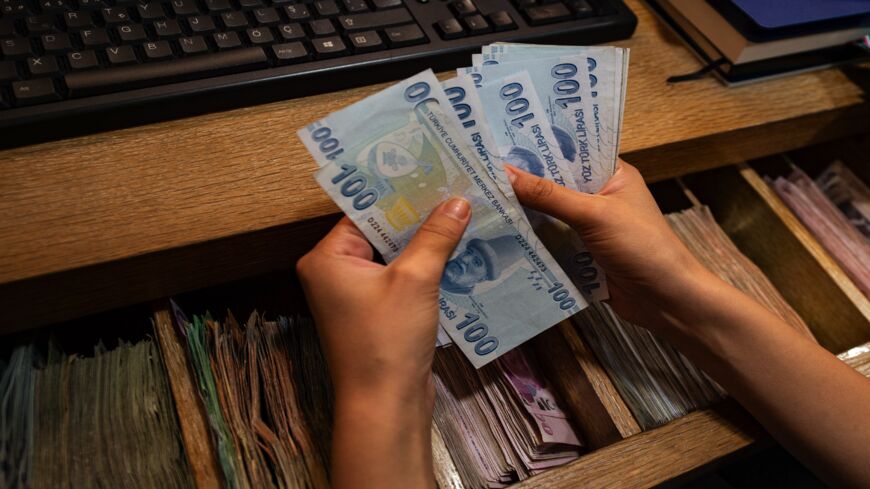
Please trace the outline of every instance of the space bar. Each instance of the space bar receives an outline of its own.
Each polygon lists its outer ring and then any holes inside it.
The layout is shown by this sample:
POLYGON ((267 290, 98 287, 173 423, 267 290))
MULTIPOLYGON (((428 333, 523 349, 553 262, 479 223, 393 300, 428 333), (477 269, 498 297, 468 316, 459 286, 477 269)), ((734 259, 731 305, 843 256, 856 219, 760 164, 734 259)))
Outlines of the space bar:
POLYGON ((250 47, 159 62, 155 62, 105 69, 69 73, 64 77, 71 97, 79 97, 146 87, 249 70, 268 66, 268 59, 262 47, 250 47))

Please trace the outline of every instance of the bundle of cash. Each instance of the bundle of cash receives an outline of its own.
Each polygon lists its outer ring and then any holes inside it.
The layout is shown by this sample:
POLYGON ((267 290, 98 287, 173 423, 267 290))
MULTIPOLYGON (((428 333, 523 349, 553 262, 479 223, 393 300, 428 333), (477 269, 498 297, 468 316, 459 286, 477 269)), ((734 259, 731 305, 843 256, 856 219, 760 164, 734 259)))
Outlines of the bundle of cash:
MULTIPOLYGON (((196 380, 225 487, 326 488, 334 401, 328 370, 313 321, 303 316, 279 317, 274 322, 253 311, 246 323, 238 323, 229 312, 220 321, 210 314, 187 316, 173 303, 175 323, 186 346, 189 363, 196 380)), ((433 368, 436 391, 434 426, 437 443, 442 443, 448 455, 445 463, 435 466, 436 473, 458 474, 464 488, 500 487, 578 458, 583 445, 558 396, 543 373, 536 355, 524 348, 515 349, 481 369, 474 369, 454 344, 437 350, 433 368)))
POLYGON ((870 236, 864 234, 870 209, 870 190, 842 164, 835 164, 820 175, 818 184, 799 168, 794 168, 791 174, 786 177, 781 176, 768 182, 779 196, 839 264, 866 297, 870 297, 870 236))
POLYGON ((492 363, 476 371, 460 359, 460 354, 453 345, 439 350, 435 357, 434 374, 437 393, 434 420, 466 489, 505 486, 515 481, 522 480, 547 469, 562 465, 579 457, 582 444, 547 381, 539 372, 532 355, 520 348, 511 351, 492 363))
POLYGON ((608 298, 605 277, 577 235, 564 222, 521 208, 504 173, 504 164, 510 164, 567 187, 595 193, 614 172, 624 100, 628 54, 626 49, 607 47, 539 46, 519 44, 494 44, 472 59, 474 66, 458 70, 456 77, 441 82, 428 70, 302 128, 297 134, 318 163, 317 181, 389 263, 396 258, 431 211, 450 196, 464 196, 472 206, 471 223, 446 267, 441 283, 439 344, 455 343, 475 367, 481 367, 553 325, 587 307, 589 302, 608 298))
MULTIPOLYGON (((725 393, 718 385, 669 344, 648 331, 620 319, 610 307, 604 304, 596 304, 575 317, 578 331, 599 359, 642 428, 649 429, 663 424, 721 399, 725 393)), ((760 269, 742 253, 719 226, 708 207, 695 207, 665 216, 671 227, 701 263, 722 279, 758 301, 808 338, 814 339, 810 330, 794 309, 790 306, 760 269)))
POLYGON ((328 488, 327 464, 331 419, 331 388, 319 348, 299 355, 301 345, 311 345, 310 336, 316 338, 312 324, 281 317, 276 321, 266 321, 255 310, 244 324, 239 324, 230 313, 222 322, 206 314, 189 320, 177 306, 173 305, 176 325, 186 343, 190 365, 198 383, 218 461, 226 486, 230 488, 328 488))
POLYGON ((110 350, 101 342, 84 355, 65 353, 53 340, 46 346, 36 343, 25 343, 14 348, 6 363, 0 359, 0 488, 22 488, 113 487, 183 489, 194 487, 192 472, 185 453, 167 376, 156 343, 148 338, 132 344, 123 341, 110 350))

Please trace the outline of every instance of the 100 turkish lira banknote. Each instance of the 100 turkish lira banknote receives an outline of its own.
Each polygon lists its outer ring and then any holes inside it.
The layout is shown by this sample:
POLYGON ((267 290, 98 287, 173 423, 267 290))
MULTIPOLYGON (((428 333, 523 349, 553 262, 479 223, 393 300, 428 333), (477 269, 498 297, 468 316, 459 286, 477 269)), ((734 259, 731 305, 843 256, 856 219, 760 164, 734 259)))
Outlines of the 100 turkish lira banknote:
POLYGON ((315 178, 389 262, 405 247, 428 214, 443 201, 457 194, 465 197, 472 205, 472 219, 467 231, 444 271, 439 302, 441 326, 477 368, 586 306, 583 298, 528 225, 500 191, 466 142, 437 79, 428 70, 302 129, 299 135, 321 167, 315 178))
POLYGON ((575 190, 593 192, 601 188, 614 171, 624 91, 626 49, 500 44, 484 47, 483 54, 475 57, 473 67, 459 70, 460 76, 439 82, 431 71, 423 72, 302 128, 297 134, 318 163, 317 181, 389 262, 396 258, 431 211, 443 201, 457 195, 465 197, 472 205, 472 221, 445 268, 441 283, 439 344, 454 341, 476 368, 485 364, 586 306, 588 301, 607 298, 605 278, 574 231, 559 220, 521 208, 503 169, 508 163, 575 190))

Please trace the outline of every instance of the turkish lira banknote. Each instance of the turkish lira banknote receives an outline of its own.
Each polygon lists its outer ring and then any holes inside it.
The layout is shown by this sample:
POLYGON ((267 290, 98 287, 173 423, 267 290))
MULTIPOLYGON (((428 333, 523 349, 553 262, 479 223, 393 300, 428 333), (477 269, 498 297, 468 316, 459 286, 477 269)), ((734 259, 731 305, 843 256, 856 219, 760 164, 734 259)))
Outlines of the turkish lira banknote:
POLYGON ((544 46, 528 44, 497 43, 483 47, 479 62, 522 62, 527 64, 533 60, 570 55, 586 56, 592 101, 592 112, 586 122, 596 135, 592 142, 593 150, 608 156, 614 166, 618 151, 627 82, 629 49, 600 46, 583 47, 575 46, 544 46))
POLYGON ((605 276, 576 234, 560 220, 522 208, 504 171, 507 163, 574 190, 597 192, 614 173, 626 80, 627 49, 604 47, 540 46, 502 43, 482 47, 482 53, 474 56, 470 67, 457 70, 458 76, 439 81, 431 71, 423 72, 302 128, 297 134, 320 167, 315 178, 345 213, 352 219, 388 263, 397 258, 428 214, 446 199, 460 194, 472 204, 472 222, 447 264, 441 281, 439 345, 454 342, 476 368, 484 365, 552 325, 586 307, 588 301, 608 298, 605 276))
MULTIPOLYGON (((462 68, 457 72, 472 79, 478 88, 486 116, 491 126, 497 153, 500 160, 562 186, 579 191, 578 179, 582 181, 582 171, 579 164, 564 155, 555 129, 550 120, 538 94, 538 87, 527 70, 506 70, 498 66, 462 68)), ((577 287, 590 299, 600 301, 609 298, 603 271, 594 261, 577 234, 570 227, 558 220, 530 210, 526 210, 534 229, 577 287)))
POLYGON ((471 224, 447 264, 441 282, 440 323, 474 366, 480 367, 588 305, 518 211, 498 189, 462 133, 441 85, 430 70, 401 82, 300 130, 298 135, 321 166, 316 175, 318 182, 389 262, 396 258, 431 211, 451 196, 463 195, 472 206, 471 224))

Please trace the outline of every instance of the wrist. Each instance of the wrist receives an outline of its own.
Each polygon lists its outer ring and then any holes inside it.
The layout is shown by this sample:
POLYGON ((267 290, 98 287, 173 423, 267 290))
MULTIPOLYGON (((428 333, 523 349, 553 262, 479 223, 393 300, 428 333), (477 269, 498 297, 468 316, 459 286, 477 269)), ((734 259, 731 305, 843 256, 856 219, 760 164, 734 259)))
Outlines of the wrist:
POLYGON ((682 263, 671 276, 668 281, 668 286, 657 290, 655 299, 658 306, 658 312, 653 329, 672 340, 674 336, 679 339, 696 337, 702 333, 700 326, 704 317, 708 315, 711 307, 723 290, 723 286, 728 287, 721 279, 706 268, 695 259, 682 263))
POLYGON ((434 407, 435 391, 431 373, 427 378, 419 382, 410 382, 403 380, 382 379, 376 382, 368 383, 355 383, 348 385, 337 384, 335 391, 336 412, 343 411, 357 416, 372 417, 383 417, 398 423, 409 425, 422 424, 428 429, 434 407))

